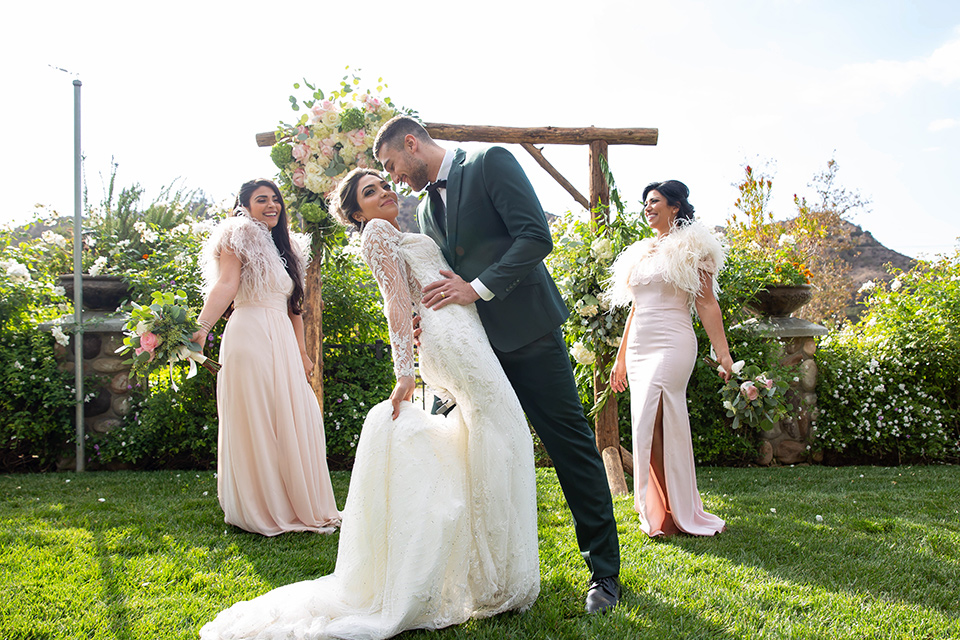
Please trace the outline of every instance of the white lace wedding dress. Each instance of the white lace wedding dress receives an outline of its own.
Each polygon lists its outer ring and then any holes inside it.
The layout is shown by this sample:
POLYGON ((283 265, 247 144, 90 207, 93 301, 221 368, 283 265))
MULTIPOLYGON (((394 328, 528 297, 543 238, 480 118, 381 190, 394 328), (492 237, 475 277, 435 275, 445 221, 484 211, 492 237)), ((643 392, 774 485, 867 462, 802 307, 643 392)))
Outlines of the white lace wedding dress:
POLYGON ((539 593, 536 501, 532 441, 519 402, 488 343, 474 306, 450 305, 434 312, 419 305, 422 285, 440 279, 439 269, 448 268, 434 242, 425 235, 401 233, 383 220, 373 220, 365 229, 361 247, 383 293, 397 376, 413 374, 411 310, 421 314, 420 374, 439 395, 456 398, 457 405, 447 417, 429 415, 413 403, 403 403, 399 418, 393 422, 389 400, 377 405, 367 415, 360 439, 342 523, 335 573, 318 579, 283 586, 253 600, 233 605, 201 630, 201 638, 309 639, 330 638, 372 639, 389 637, 411 628, 439 628, 514 609, 528 609, 539 593))

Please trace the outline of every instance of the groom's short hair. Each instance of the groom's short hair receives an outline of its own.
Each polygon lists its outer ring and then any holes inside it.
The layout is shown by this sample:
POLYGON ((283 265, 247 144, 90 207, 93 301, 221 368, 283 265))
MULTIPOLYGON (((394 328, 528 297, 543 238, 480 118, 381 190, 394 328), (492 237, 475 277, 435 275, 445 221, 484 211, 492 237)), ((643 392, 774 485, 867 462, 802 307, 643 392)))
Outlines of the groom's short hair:
POLYGON ((434 142, 426 130, 415 118, 403 114, 389 119, 379 130, 374 142, 373 149, 375 157, 379 158, 380 151, 385 146, 396 147, 407 135, 412 134, 421 142, 428 143, 434 142))

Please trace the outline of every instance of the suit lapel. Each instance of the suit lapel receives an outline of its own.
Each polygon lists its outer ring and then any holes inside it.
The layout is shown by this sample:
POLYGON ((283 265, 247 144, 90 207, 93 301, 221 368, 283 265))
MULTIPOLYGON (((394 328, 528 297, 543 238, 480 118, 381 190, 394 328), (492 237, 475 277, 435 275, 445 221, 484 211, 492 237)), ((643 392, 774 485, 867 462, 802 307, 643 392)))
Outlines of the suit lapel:
POLYGON ((448 178, 446 198, 446 224, 447 228, 446 249, 446 256, 451 267, 456 269, 454 262, 458 256, 456 256, 457 238, 459 214, 459 203, 463 173, 463 166, 466 156, 465 151, 457 148, 448 178))

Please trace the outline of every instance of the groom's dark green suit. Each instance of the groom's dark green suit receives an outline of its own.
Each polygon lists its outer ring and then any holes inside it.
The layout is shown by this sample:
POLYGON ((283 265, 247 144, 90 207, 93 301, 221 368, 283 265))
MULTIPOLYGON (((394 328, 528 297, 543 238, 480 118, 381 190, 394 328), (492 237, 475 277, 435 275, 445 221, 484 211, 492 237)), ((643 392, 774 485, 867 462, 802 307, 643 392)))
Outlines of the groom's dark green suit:
POLYGON ((490 301, 477 300, 476 307, 488 337, 530 421, 550 455, 575 521, 578 543, 594 579, 618 574, 620 560, 616 525, 602 461, 593 442, 593 433, 584 416, 560 327, 569 312, 543 261, 552 249, 552 240, 543 210, 529 180, 514 157, 500 146, 478 151, 456 150, 447 181, 445 235, 434 219, 434 206, 430 197, 424 197, 418 208, 419 229, 436 241, 454 272, 466 281, 478 280, 496 296, 490 301))

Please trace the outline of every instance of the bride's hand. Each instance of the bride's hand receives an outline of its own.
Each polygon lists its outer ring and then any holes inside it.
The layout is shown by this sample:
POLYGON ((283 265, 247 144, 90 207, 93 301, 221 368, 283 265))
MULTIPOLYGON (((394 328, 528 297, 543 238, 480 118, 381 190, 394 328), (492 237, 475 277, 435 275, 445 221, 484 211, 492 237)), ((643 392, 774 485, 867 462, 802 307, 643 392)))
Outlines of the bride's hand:
POLYGON ((411 376, 404 376, 399 378, 390 396, 390 400, 393 407, 392 418, 394 421, 399 415, 401 401, 411 401, 415 387, 415 379, 411 376))

